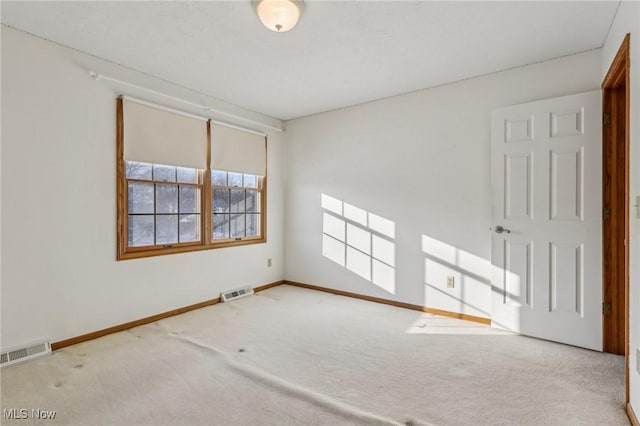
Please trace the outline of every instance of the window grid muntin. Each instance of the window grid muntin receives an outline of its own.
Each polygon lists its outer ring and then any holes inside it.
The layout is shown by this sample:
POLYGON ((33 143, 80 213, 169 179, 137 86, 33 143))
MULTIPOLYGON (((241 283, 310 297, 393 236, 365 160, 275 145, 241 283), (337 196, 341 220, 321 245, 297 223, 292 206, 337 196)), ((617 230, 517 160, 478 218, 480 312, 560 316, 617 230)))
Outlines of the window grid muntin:
POLYGON ((125 181, 127 192, 127 210, 126 214, 127 220, 127 248, 132 249, 167 248, 182 245, 188 245, 202 243, 202 194, 203 186, 202 171, 197 169, 192 168, 196 174, 197 183, 178 181, 178 169, 181 166, 163 165, 141 162, 125 161, 125 181), (132 183, 141 183, 153 185, 153 212, 135 213, 130 213, 129 186, 132 183), (153 245, 131 245, 131 236, 129 226, 131 216, 153 216, 153 245), (158 185, 169 186, 176 186, 176 211, 167 213, 157 213, 157 191, 158 185), (158 216, 177 216, 176 233, 176 241, 167 243, 158 244, 158 216), (181 236, 180 227, 180 217, 192 215, 197 216, 196 226, 198 238, 194 240, 184 242, 180 241, 181 236), (181 194, 180 187, 193 187, 197 188, 197 194, 196 196, 198 211, 186 213, 181 212, 181 194), (135 178, 130 178, 126 175, 126 171, 129 170, 128 166, 133 166, 136 164, 151 167, 151 179, 135 178), (175 181, 161 180, 155 180, 156 168, 172 168, 175 181))
POLYGON ((213 169, 211 172, 211 210, 212 208, 211 216, 212 220, 211 235, 212 241, 218 242, 229 241, 237 241, 262 238, 262 207, 263 185, 264 177, 262 176, 224 171, 213 169), (215 206, 216 202, 215 194, 217 190, 223 190, 227 192, 227 208, 217 212, 215 206), (244 195, 242 202, 244 205, 242 209, 234 211, 232 208, 232 202, 231 191, 244 191, 244 195), (243 235, 235 238, 232 234, 232 225, 234 218, 244 217, 243 235), (227 237, 216 237, 216 216, 228 219, 225 225, 226 229, 224 233, 227 237), (247 216, 253 216, 257 229, 254 235, 247 235, 247 216), (230 174, 241 176, 242 186, 234 185, 230 185, 230 174), (247 201, 249 193, 253 193, 255 210, 251 211, 247 211, 247 201), (246 186, 245 182, 248 176, 251 182, 255 182, 255 186, 246 186), (225 185, 213 183, 223 181, 226 183, 225 185), (221 178, 224 173, 225 179, 221 178))

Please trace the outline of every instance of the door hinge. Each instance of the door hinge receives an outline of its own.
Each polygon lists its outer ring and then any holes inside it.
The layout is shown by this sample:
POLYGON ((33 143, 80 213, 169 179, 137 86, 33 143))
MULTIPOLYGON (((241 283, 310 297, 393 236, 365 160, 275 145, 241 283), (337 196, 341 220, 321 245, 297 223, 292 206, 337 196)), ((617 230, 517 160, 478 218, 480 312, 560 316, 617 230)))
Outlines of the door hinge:
POLYGON ((611 122, 611 114, 608 112, 603 112, 603 124, 605 125, 609 125, 611 122))
POLYGON ((611 303, 605 302, 603 302, 602 309, 602 313, 605 315, 610 315, 611 313, 611 303))
POLYGON ((603 210, 603 220, 607 220, 611 215, 611 209, 608 207, 604 207, 603 210))

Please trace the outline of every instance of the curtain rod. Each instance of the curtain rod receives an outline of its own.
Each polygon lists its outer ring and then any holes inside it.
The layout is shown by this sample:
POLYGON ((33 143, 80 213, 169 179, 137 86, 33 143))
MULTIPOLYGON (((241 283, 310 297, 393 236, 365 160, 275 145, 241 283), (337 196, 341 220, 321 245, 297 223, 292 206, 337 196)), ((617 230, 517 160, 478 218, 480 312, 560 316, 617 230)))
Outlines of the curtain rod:
POLYGON ((231 128, 254 134, 261 136, 267 136, 266 133, 223 122, 202 116, 193 114, 180 110, 168 107, 127 95, 121 95, 120 97, 125 100, 158 109, 166 111, 194 119, 205 121, 231 128))
POLYGON ((119 96, 123 99, 143 105, 169 112, 190 118, 203 121, 209 121, 208 118, 176 109, 168 107, 144 100, 126 95, 119 96))
MULTIPOLYGON (((111 77, 93 71, 89 71, 89 75, 96 81, 102 80, 106 80, 143 90, 179 102, 202 109, 207 113, 221 114, 226 116, 262 127, 280 132, 284 130, 283 128, 274 126, 226 112, 202 105, 183 99, 141 86, 111 77)), ((250 129, 215 120, 210 117, 202 116, 202 117, 177 110, 173 111, 186 115, 190 115, 195 118, 195 117, 210 120, 218 124, 227 126, 254 133, 260 133, 250 129)), ((130 99, 156 107, 160 107, 160 106, 149 102, 129 97, 130 99)), ((170 110, 170 108, 165 107, 161 107, 165 109, 170 110)))

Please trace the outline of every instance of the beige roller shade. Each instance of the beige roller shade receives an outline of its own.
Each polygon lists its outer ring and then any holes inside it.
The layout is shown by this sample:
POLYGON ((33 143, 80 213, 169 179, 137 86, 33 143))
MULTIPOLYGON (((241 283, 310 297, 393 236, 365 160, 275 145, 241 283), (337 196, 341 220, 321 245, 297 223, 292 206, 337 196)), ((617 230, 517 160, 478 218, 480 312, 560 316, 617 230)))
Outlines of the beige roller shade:
POLYGON ((238 172, 263 176, 266 174, 266 141, 265 136, 248 132, 219 124, 212 124, 211 169, 227 171, 238 172))
POLYGON ((169 165, 206 169, 207 125, 205 120, 176 113, 142 104, 125 98, 123 103, 124 107, 124 156, 126 160, 169 165))

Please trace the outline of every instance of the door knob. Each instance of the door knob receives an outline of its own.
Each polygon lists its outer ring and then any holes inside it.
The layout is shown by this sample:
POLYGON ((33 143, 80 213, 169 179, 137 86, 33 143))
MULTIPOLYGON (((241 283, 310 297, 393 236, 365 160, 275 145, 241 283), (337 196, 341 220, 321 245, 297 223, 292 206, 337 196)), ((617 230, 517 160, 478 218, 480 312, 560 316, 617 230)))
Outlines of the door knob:
POLYGON ((504 233, 502 232, 510 233, 512 232, 508 229, 506 229, 501 226, 496 226, 495 228, 495 232, 499 234, 504 233))

